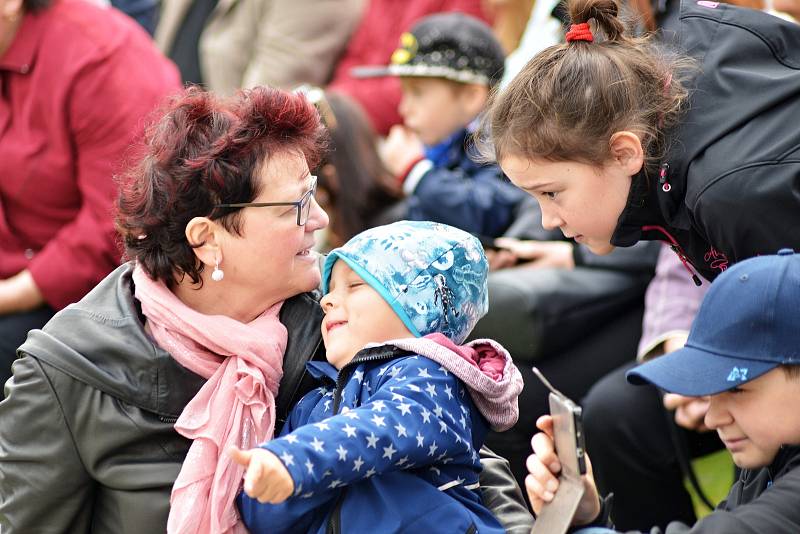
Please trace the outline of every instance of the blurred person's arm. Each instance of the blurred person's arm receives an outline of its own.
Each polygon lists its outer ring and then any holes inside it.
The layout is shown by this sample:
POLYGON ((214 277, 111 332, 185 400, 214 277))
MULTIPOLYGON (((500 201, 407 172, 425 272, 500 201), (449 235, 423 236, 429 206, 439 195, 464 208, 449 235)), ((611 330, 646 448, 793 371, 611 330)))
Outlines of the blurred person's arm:
POLYGON ((266 85, 289 89, 301 84, 324 85, 331 77, 335 62, 342 53, 360 17, 366 0, 297 0, 293 1, 269 1, 257 26, 259 31, 255 38, 254 50, 241 81, 241 86, 245 88, 266 85))
POLYGON ((41 306, 44 302, 42 295, 28 270, 24 270, 16 275, 4 280, 0 280, 0 315, 29 311, 41 306))
POLYGON ((28 270, 45 301, 57 310, 81 298, 119 264, 121 253, 117 246, 113 218, 113 207, 117 192, 114 174, 122 169, 132 144, 141 133, 148 118, 166 96, 180 88, 179 78, 174 67, 150 48, 143 50, 135 45, 150 46, 134 41, 127 47, 121 47, 87 65, 73 81, 68 113, 74 157, 74 178, 82 206, 72 221, 64 226, 30 261, 28 270))

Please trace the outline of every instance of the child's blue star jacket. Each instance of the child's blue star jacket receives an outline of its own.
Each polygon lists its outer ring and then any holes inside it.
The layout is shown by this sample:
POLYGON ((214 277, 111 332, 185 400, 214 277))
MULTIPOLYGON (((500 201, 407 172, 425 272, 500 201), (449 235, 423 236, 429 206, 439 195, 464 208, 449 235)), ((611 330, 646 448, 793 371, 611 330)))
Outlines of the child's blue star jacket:
POLYGON ((279 437, 261 445, 281 458, 295 483, 295 495, 279 505, 262 504, 241 492, 238 502, 243 521, 252 533, 309 532, 476 532, 503 533, 500 523, 481 503, 478 478, 481 468, 478 453, 488 428, 505 430, 514 424, 518 415, 517 398, 522 387, 521 377, 506 351, 497 343, 481 339, 461 347, 449 344, 441 334, 419 339, 400 340, 365 349, 339 371, 327 362, 309 362, 308 371, 323 384, 296 403, 279 437))

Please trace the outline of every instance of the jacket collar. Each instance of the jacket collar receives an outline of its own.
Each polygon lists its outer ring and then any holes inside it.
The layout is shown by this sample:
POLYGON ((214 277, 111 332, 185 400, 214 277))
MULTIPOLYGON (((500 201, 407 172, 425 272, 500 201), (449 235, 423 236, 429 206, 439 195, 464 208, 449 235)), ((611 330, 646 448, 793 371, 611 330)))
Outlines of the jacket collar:
POLYGON ((39 50, 41 40, 45 30, 44 19, 47 9, 40 12, 23 14, 23 19, 9 48, 0 59, 0 70, 7 70, 25 75, 32 70, 39 50))

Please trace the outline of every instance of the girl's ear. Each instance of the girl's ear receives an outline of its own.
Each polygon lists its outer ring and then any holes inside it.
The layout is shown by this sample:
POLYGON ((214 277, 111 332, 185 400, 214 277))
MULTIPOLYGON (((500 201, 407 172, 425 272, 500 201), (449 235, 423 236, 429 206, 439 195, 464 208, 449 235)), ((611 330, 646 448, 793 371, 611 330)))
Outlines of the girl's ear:
POLYGON ((640 137, 631 131, 620 131, 614 133, 610 139, 610 150, 612 158, 624 171, 629 176, 634 176, 640 171, 644 163, 644 155, 640 137))
POLYGON ((208 266, 213 267, 216 261, 221 261, 220 235, 223 230, 217 223, 206 217, 194 217, 188 223, 185 230, 185 235, 189 244, 193 247, 194 252, 199 261, 208 266))

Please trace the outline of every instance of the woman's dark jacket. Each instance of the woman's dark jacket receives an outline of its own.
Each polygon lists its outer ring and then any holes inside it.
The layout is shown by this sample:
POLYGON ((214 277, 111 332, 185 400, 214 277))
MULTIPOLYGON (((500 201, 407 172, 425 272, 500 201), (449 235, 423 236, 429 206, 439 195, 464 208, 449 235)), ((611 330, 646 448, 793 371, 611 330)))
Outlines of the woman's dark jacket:
POLYGON ((665 175, 661 181, 658 170, 635 177, 631 193, 611 242, 626 247, 641 239, 674 241, 696 271, 711 281, 730 264, 758 255, 773 254, 785 247, 800 249, 800 88, 800 26, 759 11, 708 1, 684 1, 681 6, 679 30, 681 51, 696 59, 697 73, 690 85, 689 108, 667 140, 668 153, 660 162, 665 175))
MULTIPOLYGON (((127 263, 113 272, 83 299, 57 314, 42 330, 33 330, 19 352, 21 359, 14 364, 14 376, 6 385, 6 398, 0 406, 0 531, 6 533, 153 533, 165 531, 171 489, 191 442, 175 432, 173 425, 183 408, 205 381, 179 364, 144 333, 142 312, 133 296, 132 265, 127 263)), ((301 294, 285 302, 280 317, 289 330, 283 377, 277 401, 278 425, 282 424, 292 403, 306 393, 312 381, 305 376, 305 362, 312 356, 322 358, 319 324, 323 314, 312 294, 301 294)), ((504 460, 487 451, 481 483, 486 504, 508 528, 520 533, 529 531, 532 520, 504 460)))

